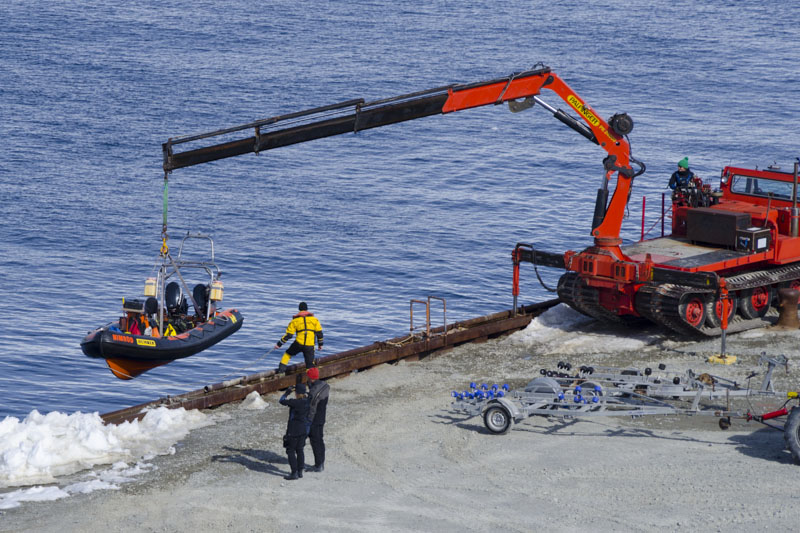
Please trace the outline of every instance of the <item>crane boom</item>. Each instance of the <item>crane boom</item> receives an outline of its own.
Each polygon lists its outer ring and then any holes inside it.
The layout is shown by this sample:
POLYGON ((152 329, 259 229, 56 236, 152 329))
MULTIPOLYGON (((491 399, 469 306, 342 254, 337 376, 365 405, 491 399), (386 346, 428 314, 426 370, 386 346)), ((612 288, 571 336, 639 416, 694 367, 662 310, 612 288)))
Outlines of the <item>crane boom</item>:
POLYGON ((172 138, 162 145, 165 172, 248 153, 254 153, 331 136, 374 128, 434 115, 449 113, 489 105, 507 103, 512 111, 520 111, 538 103, 563 123, 606 150, 608 155, 604 160, 605 177, 597 195, 592 231, 597 246, 610 250, 615 257, 621 258, 619 233, 633 178, 644 172, 645 165, 631 157, 629 144, 625 137, 632 130, 633 122, 627 114, 616 114, 607 123, 548 67, 540 65, 533 69, 498 79, 463 85, 451 85, 371 102, 357 99, 257 121, 203 134, 172 138), (175 146, 237 133, 245 130, 254 130, 253 136, 175 152, 175 146), (552 90, 580 116, 582 122, 561 110, 549 106, 538 96, 542 89, 552 90), (610 202, 608 202, 608 183, 615 172, 619 176, 610 202), (640 166, 636 172, 631 166, 632 162, 640 166))

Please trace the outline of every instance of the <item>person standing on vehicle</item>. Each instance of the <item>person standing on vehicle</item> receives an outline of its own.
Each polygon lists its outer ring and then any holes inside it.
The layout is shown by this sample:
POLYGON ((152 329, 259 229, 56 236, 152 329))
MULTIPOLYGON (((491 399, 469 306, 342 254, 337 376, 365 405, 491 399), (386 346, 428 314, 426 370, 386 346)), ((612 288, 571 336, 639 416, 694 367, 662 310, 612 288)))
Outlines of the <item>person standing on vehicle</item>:
POLYGON ((673 173, 668 185, 671 190, 681 189, 685 190, 688 186, 689 183, 694 176, 694 173, 689 168, 688 156, 678 162, 678 170, 673 173))
POLYGON ((325 454, 325 447, 323 437, 323 430, 326 419, 326 413, 329 396, 330 387, 327 383, 319 379, 319 369, 315 367, 307 369, 307 375, 309 379, 309 396, 310 400, 309 413, 309 417, 311 424, 309 434, 309 438, 314 457, 314 466, 307 469, 310 472, 321 472, 324 470, 325 454))
POLYGON ((298 307, 299 311, 292 319, 286 329, 286 333, 276 344, 274 349, 278 349, 293 336, 296 335, 296 339, 284 354, 279 365, 278 372, 285 372, 288 363, 291 357, 302 351, 305 359, 305 364, 307 369, 312 367, 314 363, 314 345, 316 339, 320 352, 323 347, 323 334, 321 325, 319 321, 313 314, 309 312, 306 302, 301 302, 298 307))
POLYGON ((306 392, 306 386, 301 383, 293 387, 289 387, 280 399, 278 403, 288 406, 290 410, 286 433, 283 438, 284 446, 286 450, 291 473, 283 478, 289 480, 295 480, 303 477, 304 461, 304 448, 309 429, 309 408, 310 402, 306 392), (288 399, 288 395, 294 390, 295 399, 288 399))

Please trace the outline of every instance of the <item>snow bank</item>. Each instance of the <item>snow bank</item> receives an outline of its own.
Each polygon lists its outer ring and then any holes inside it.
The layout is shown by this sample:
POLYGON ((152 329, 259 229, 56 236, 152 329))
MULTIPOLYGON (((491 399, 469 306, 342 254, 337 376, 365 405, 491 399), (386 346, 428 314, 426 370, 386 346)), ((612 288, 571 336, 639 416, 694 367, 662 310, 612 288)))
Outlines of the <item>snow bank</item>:
POLYGON ((0 422, 0 488, 56 483, 58 477, 73 474, 97 465, 112 464, 111 468, 102 472, 91 472, 86 481, 60 488, 38 486, 0 495, 0 509, 14 507, 23 501, 55 500, 71 494, 101 489, 118 488, 118 483, 129 481, 136 475, 147 470, 149 465, 140 462, 129 468, 129 462, 175 452, 173 445, 183 438, 192 430, 215 423, 215 419, 196 410, 159 408, 148 411, 141 421, 126 422, 119 425, 105 425, 98 414, 52 412, 44 416, 34 409, 22 422, 17 417, 7 417, 0 422))

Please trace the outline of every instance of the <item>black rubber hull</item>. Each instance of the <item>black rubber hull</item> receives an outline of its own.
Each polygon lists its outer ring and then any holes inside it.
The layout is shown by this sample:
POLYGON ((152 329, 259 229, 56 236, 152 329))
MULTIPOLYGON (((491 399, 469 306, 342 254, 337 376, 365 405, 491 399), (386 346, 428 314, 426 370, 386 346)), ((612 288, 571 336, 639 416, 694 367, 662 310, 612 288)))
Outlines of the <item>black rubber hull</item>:
POLYGON ((193 355, 214 345, 239 330, 244 322, 241 314, 236 310, 228 310, 221 313, 208 322, 175 337, 164 337, 156 338, 109 331, 109 324, 91 332, 81 341, 81 348, 85 355, 95 358, 116 359, 124 359, 136 361, 165 363, 193 355))

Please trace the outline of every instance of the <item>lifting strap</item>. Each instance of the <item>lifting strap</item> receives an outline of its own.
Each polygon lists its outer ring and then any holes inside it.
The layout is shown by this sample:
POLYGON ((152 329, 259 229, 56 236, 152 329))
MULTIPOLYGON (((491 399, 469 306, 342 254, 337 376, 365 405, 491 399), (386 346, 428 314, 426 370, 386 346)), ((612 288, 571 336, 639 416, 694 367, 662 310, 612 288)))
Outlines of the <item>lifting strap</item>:
POLYGON ((167 239, 168 239, 167 230, 168 197, 168 174, 165 170, 164 179, 162 207, 162 244, 160 252, 161 252, 162 256, 166 256, 168 252, 167 239))

